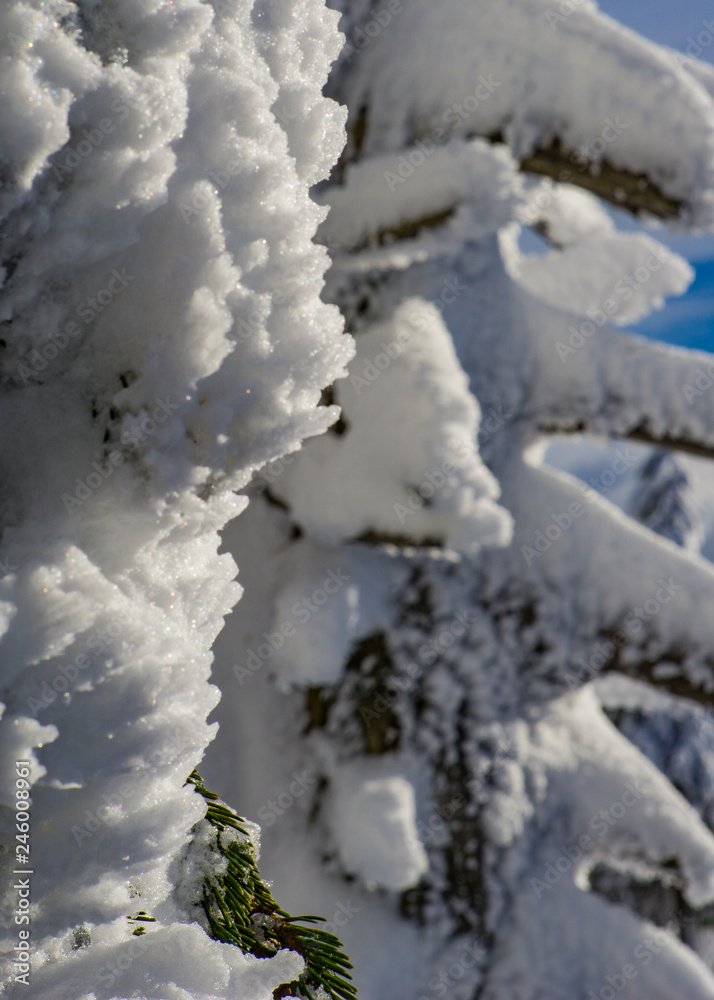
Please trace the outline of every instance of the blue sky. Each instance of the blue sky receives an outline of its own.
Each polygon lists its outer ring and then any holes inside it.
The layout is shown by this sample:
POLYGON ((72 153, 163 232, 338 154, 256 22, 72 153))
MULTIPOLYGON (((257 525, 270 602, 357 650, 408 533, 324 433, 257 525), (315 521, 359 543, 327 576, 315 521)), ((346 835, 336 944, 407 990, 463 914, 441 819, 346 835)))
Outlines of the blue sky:
MULTIPOLYGON (((643 334, 672 343, 714 352, 714 236, 696 239, 672 235, 668 237, 658 231, 655 236, 688 258, 696 272, 696 279, 685 296, 669 300, 664 309, 645 319, 636 329, 643 334)), ((600 0, 599 6, 602 11, 654 41, 688 53, 714 64, 714 32, 709 32, 704 23, 714 21, 714 5, 711 0, 685 0, 682 4, 670 0, 600 0)))
MULTIPOLYGON (((710 0, 686 0, 682 3, 676 3, 671 0, 600 0, 599 5, 601 10, 645 36, 657 42, 685 52, 688 46, 688 39, 693 39, 696 45, 696 37, 701 31, 705 31, 704 21, 714 19, 714 7, 710 0)), ((704 47, 698 58, 714 63, 714 43, 704 47)), ((690 54, 696 54, 693 50, 690 54)))

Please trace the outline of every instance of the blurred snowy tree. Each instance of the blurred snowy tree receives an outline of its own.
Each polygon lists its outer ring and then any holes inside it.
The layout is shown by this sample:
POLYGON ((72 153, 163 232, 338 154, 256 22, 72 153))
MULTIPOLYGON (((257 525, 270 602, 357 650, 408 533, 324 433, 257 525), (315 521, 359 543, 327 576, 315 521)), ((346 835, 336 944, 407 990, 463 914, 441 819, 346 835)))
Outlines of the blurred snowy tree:
POLYGON ((638 484, 630 499, 629 512, 632 517, 662 536, 687 549, 698 550, 701 540, 702 525, 700 517, 693 504, 693 490, 685 471, 670 452, 656 449, 638 471, 638 484))
MULTIPOLYGON (((338 6, 347 42, 326 90, 348 108, 348 140, 339 165, 314 195, 332 209, 318 236, 333 252, 326 297, 340 306, 358 355, 326 399, 343 407, 340 427, 308 444, 296 462, 273 464, 253 485, 263 496, 226 535, 247 593, 217 644, 218 678, 225 695, 216 717, 233 731, 209 748, 206 772, 226 797, 250 803, 263 821, 264 858, 289 897, 302 884, 285 843, 309 845, 303 877, 323 901, 350 898, 353 915, 342 932, 363 997, 399 1000, 575 1000, 619 994, 640 998, 714 998, 708 934, 714 896, 714 837, 707 826, 711 744, 696 720, 707 719, 714 686, 714 572, 708 563, 645 532, 595 491, 540 462, 550 435, 581 432, 714 456, 714 400, 710 357, 658 345, 619 330, 686 289, 693 273, 685 261, 643 231, 618 231, 608 205, 636 216, 652 230, 660 219, 688 229, 711 228, 714 217, 714 73, 626 32, 589 3, 553 5, 541 0, 385 4, 343 0, 338 6), (280 789, 298 760, 315 784, 290 810, 264 809, 265 787, 280 789), (256 775, 227 774, 227 749, 241 758, 258 739, 267 758, 256 775), (666 726, 686 729, 691 765, 672 764, 676 736, 666 726), (624 710, 650 718, 642 733, 624 720, 624 710)), ((642 486, 636 515, 661 534, 685 531, 682 485, 668 460, 657 459, 642 486)), ((611 486, 632 467, 617 458, 605 473, 611 486)))

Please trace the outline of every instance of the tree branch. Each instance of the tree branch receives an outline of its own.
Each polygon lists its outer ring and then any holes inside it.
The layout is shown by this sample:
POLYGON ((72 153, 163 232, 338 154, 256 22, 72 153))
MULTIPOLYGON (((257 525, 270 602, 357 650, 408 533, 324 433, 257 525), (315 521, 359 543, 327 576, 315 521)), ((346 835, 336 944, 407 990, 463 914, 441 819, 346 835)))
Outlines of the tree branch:
MULTIPOLYGON (((634 680, 639 681, 670 694, 702 705, 710 710, 714 709, 714 685, 710 684, 708 689, 703 686, 698 686, 683 673, 668 677, 658 676, 656 672, 658 666, 663 662, 682 662, 683 653, 675 650, 667 652, 653 661, 643 660, 635 664, 625 661, 620 654, 621 650, 617 648, 611 659, 603 668, 603 673, 619 673, 634 680)), ((714 674, 714 663, 709 665, 714 674)))
MULTIPOLYGON (((644 425, 639 425, 631 429, 624 429, 615 433, 608 433, 608 436, 639 442, 650 446, 682 452, 706 459, 714 459, 714 446, 708 446, 694 440, 681 437, 654 434, 644 425)), ((548 421, 538 422, 537 429, 542 433, 550 436, 555 435, 581 434, 585 433, 602 434, 603 432, 585 420, 570 421, 564 420, 562 423, 550 418, 548 421)))
MULTIPOLYGON (((576 151, 567 151, 557 137, 549 146, 543 147, 521 161, 519 166, 522 171, 547 176, 561 183, 567 183, 581 187, 619 208, 624 209, 636 215, 646 213, 664 219, 678 218, 686 207, 684 202, 668 196, 643 173, 633 173, 618 167, 606 160, 596 165, 589 163, 585 157, 576 151)), ((501 141, 498 136, 490 136, 491 141, 501 141)))

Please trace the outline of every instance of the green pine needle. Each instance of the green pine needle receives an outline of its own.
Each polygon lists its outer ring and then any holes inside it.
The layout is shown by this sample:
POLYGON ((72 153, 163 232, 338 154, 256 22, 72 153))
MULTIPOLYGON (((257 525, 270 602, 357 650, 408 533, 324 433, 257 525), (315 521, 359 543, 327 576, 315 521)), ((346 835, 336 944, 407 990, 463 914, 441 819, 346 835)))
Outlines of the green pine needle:
POLYGON ((287 997, 293 992, 311 1000, 316 1000, 320 987, 334 1000, 356 1000, 357 991, 347 970, 354 968, 343 952, 341 943, 337 937, 317 927, 304 927, 305 923, 314 924, 325 921, 321 916, 309 915, 292 917, 279 907, 261 876, 256 860, 252 841, 244 821, 204 785, 200 776, 195 770, 188 779, 208 803, 206 819, 216 829, 216 846, 227 862, 226 871, 206 877, 202 902, 212 937, 223 942, 234 944, 244 952, 266 958, 285 948, 298 952, 305 960, 305 971, 297 981, 278 987, 274 992, 274 998, 287 997), (246 837, 244 841, 224 841, 221 835, 227 827, 246 837))

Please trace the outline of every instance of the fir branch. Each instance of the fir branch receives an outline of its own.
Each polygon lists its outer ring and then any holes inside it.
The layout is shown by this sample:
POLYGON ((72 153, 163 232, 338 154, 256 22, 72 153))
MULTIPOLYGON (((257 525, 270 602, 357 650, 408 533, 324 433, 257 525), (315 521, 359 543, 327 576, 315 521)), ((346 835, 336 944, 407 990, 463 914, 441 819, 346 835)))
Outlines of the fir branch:
POLYGON ((297 981, 279 986, 274 993, 275 1000, 295 993, 309 1000, 318 1000, 321 987, 332 1000, 355 1000, 357 991, 347 970, 354 968, 343 952, 340 940, 323 929, 303 925, 323 922, 324 918, 312 915, 291 916, 277 904, 258 867, 252 839, 243 819, 205 787, 199 774, 195 770, 188 779, 207 802, 206 819, 216 830, 216 846, 226 861, 225 871, 211 874, 205 881, 202 901, 211 936, 217 940, 235 945, 245 952, 261 957, 269 957, 286 948, 300 954, 305 962, 305 970, 297 981), (243 840, 224 835, 227 830, 237 832, 243 840))

